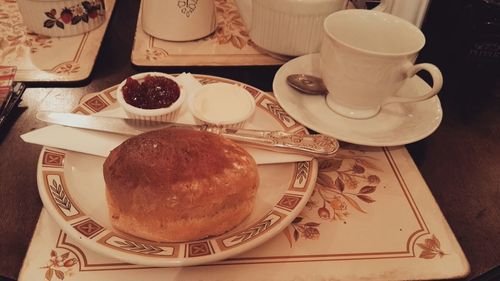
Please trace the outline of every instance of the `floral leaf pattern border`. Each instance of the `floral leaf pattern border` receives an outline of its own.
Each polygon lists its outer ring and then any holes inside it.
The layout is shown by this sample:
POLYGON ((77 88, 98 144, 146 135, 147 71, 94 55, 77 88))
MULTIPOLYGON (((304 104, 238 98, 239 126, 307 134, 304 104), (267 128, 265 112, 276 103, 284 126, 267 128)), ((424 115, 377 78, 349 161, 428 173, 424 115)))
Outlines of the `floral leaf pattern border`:
POLYGON ((441 244, 439 240, 437 239, 435 235, 432 235, 431 238, 426 238, 423 243, 417 243, 417 246, 422 249, 422 251, 419 256, 419 258, 428 259, 432 259, 436 257, 440 257, 441 258, 447 254, 441 250, 441 244))
POLYGON ((37 53, 40 49, 51 48, 53 44, 53 39, 50 37, 27 32, 25 25, 23 23, 22 18, 14 2, 6 1, 6 4, 0 5, 0 61, 10 56, 15 56, 22 52, 21 48, 24 46, 29 48, 31 54, 37 53))
POLYGON ((321 223, 317 221, 323 221, 326 223, 331 223, 337 221, 346 221, 350 214, 350 208, 362 213, 367 213, 363 207, 364 204, 371 204, 376 202, 374 196, 381 181, 380 176, 376 174, 384 171, 378 167, 374 158, 360 153, 353 150, 345 150, 340 152, 332 159, 320 160, 317 180, 315 188, 313 193, 305 208, 301 213, 284 232, 285 235, 289 242, 290 247, 301 238, 308 240, 316 240, 320 238, 321 223))
POLYGON ((251 44, 250 38, 239 12, 235 5, 232 1, 222 0, 214 0, 216 11, 216 29, 214 33, 206 39, 215 39, 218 44, 230 44, 239 49, 244 48, 247 44, 251 44))
POLYGON ((42 269, 46 269, 44 277, 46 281, 50 281, 54 279, 54 277, 60 280, 64 280, 66 276, 67 277, 72 275, 74 266, 78 264, 79 260, 75 257, 70 257, 70 252, 66 252, 59 254, 53 249, 50 253, 50 258, 46 265, 47 266, 39 267, 42 269))

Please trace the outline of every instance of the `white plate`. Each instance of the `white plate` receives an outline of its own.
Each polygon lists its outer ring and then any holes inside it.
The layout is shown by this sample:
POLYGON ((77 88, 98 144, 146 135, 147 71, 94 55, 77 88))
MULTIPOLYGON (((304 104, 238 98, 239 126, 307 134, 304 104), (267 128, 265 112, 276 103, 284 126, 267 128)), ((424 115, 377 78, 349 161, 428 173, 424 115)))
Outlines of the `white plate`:
MULTIPOLYGON (((185 266, 202 264, 228 258, 260 245, 282 231, 300 212, 307 202, 314 188, 318 169, 316 160, 305 162, 265 165, 259 165, 260 185, 257 195, 255 208, 249 217, 240 225, 226 234, 204 240, 181 243, 159 243, 143 240, 114 230, 110 224, 105 196, 105 186, 102 174, 102 166, 104 158, 69 151, 59 150, 44 147, 39 158, 37 177, 40 196, 45 207, 61 228, 84 246, 99 253, 131 263, 153 266, 185 266)), ((253 121, 266 129, 277 129, 292 132, 305 132, 305 128, 296 122, 281 109, 272 96, 247 85, 243 85, 255 97, 257 108, 253 121)), ((100 93, 90 96, 74 109, 75 113, 90 114, 115 107, 114 91, 116 86, 100 93)), ((196 75, 202 83, 223 82, 238 83, 230 80, 209 76, 196 75)))
MULTIPOLYGON (((407 144, 423 139, 435 131, 441 122, 443 113, 440 102, 437 96, 423 102, 391 104, 384 106, 378 115, 369 119, 352 119, 341 116, 329 109, 323 96, 314 96, 301 94, 286 83, 286 77, 291 74, 302 73, 320 76, 319 59, 319 54, 300 56, 288 62, 279 69, 273 81, 273 91, 279 103, 288 114, 307 127, 320 133, 334 137, 340 140, 356 144, 375 146, 391 146, 407 144)), ((398 94, 402 96, 413 96, 429 90, 429 85, 417 76, 413 76, 403 87, 398 94)))

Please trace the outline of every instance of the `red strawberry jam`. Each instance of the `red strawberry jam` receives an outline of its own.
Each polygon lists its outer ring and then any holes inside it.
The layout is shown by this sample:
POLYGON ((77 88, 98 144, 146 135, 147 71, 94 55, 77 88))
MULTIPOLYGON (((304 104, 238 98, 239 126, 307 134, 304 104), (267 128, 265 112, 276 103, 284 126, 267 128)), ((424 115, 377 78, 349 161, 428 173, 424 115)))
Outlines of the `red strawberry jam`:
POLYGON ((171 79, 161 76, 157 76, 147 75, 142 83, 129 77, 122 89, 124 98, 127 103, 133 106, 144 109, 155 109, 168 107, 178 99, 180 95, 180 89, 177 83, 171 79))

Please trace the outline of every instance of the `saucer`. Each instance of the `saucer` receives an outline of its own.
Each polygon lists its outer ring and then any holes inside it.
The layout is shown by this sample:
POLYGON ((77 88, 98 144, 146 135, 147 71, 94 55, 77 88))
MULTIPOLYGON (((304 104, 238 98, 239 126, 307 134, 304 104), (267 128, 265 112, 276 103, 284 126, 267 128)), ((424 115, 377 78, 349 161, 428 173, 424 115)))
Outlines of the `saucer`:
MULTIPOLYGON (((319 54, 311 54, 296 58, 284 64, 276 73, 273 83, 274 95, 283 109, 298 122, 319 133, 334 137, 339 140, 355 144, 374 146, 391 146, 402 145, 418 141, 428 136, 437 129, 442 119, 443 114, 439 98, 436 96, 424 101, 408 103, 396 103, 385 105, 377 115, 368 119, 353 119, 342 116, 331 110, 327 105, 324 96, 315 96, 302 94, 288 85, 285 79, 289 74, 301 73, 320 76, 319 59, 319 54)), ((404 96, 413 96, 422 94, 430 90, 430 86, 418 76, 408 79, 397 95, 404 96)))

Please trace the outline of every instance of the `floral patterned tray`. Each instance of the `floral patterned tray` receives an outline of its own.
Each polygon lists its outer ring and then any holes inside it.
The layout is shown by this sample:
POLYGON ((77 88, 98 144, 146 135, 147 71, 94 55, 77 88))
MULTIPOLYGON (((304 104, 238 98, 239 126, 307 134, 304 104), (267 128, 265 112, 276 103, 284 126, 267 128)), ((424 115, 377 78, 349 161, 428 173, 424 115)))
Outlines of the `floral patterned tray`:
POLYGON ((132 63, 139 66, 186 66, 190 65, 205 66, 214 66, 223 65, 227 66, 248 65, 280 65, 284 63, 287 58, 282 57, 275 55, 271 56, 261 50, 250 40, 243 21, 233 0, 215 0, 217 24, 216 31, 211 35, 205 38, 199 40, 184 42, 174 42, 158 39, 147 34, 143 31, 141 22, 142 14, 142 7, 139 14, 133 48, 131 58, 132 63))
MULTIPOLYGON (((50 37, 29 33, 24 24, 17 5, 16 0, 0 0, 0 65, 8 65, 17 66, 16 81, 32 82, 36 81, 67 82, 84 80, 90 75, 103 37, 105 32, 115 4, 115 0, 105 0, 106 12, 106 20, 101 26, 94 30, 81 35, 66 37, 50 37)), ((68 21, 84 21, 93 15, 88 14, 80 7, 72 7, 73 18, 69 19, 67 12, 60 11, 47 11, 46 27, 60 28, 68 21), (56 18, 59 13, 60 17, 56 18)))
POLYGON ((88 250, 61 230, 44 209, 41 215, 18 280, 144 280, 379 280, 399 280, 460 278, 467 275, 470 269, 466 257, 405 147, 380 148, 357 146, 344 144, 342 149, 334 159, 319 161, 318 177, 313 194, 300 215, 283 231, 271 240, 254 249, 232 258, 207 265, 181 268, 154 268, 124 263, 88 250))

